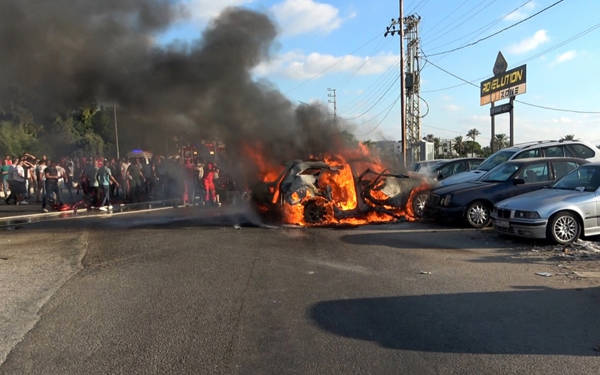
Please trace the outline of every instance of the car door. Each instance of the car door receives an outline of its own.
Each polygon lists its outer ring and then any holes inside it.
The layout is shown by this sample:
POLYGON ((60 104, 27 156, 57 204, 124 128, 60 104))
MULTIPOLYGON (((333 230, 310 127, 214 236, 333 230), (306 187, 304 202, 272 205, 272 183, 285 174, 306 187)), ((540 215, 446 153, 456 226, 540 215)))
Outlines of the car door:
POLYGON ((600 188, 596 190, 595 195, 595 199, 596 203, 595 206, 595 210, 594 215, 595 215, 597 219, 596 224, 597 228, 600 228, 600 188))
POLYGON ((552 176, 549 164, 546 160, 524 165, 518 173, 517 178, 524 180, 523 184, 515 185, 516 189, 515 190, 516 194, 522 194, 531 191, 538 190, 548 185, 552 182, 552 176))
POLYGON ((580 164, 574 161, 560 160, 562 161, 552 161, 551 163, 554 173, 554 180, 557 180, 563 177, 580 166, 580 164))

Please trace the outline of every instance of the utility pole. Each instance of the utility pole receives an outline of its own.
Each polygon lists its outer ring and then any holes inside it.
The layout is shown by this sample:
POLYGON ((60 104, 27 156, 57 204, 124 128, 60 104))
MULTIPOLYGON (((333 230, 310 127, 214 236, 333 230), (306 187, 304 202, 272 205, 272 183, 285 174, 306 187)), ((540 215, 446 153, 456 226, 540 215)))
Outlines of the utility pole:
POLYGON ((328 103, 334 104, 333 105, 333 110, 334 108, 333 114, 333 118, 335 123, 337 120, 337 104, 336 89, 329 88, 327 89, 328 93, 328 103))
POLYGON ((406 120, 405 84, 404 63, 404 23, 403 0, 399 0, 399 19, 392 19, 390 25, 386 28, 386 32, 384 34, 384 38, 391 34, 393 37, 397 32, 400 37, 400 75, 401 87, 400 91, 401 111, 401 122, 402 144, 402 158, 404 167, 407 167, 407 143, 406 120))
POLYGON ((412 162, 420 160, 421 125, 420 106, 420 70, 419 47, 418 27, 421 17, 416 15, 410 15, 404 18, 407 46, 407 55, 405 80, 406 100, 407 98, 406 109, 406 129, 408 142, 411 151, 409 159, 412 162))
POLYGON ((114 122, 115 136, 116 152, 117 158, 119 161, 120 157, 119 145, 118 134, 117 113, 116 110, 116 103, 113 104, 114 122))

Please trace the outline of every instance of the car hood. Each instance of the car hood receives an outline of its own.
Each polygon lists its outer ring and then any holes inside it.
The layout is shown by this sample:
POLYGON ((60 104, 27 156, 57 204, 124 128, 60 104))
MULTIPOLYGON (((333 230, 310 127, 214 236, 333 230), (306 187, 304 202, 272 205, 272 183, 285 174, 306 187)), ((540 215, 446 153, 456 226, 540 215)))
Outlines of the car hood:
POLYGON ((491 183, 485 182, 476 181, 472 182, 466 182, 455 184, 447 186, 438 187, 431 192, 435 194, 441 195, 450 194, 465 193, 476 190, 480 190, 493 187, 499 183, 491 183))
POLYGON ((519 195, 502 201, 496 204, 496 207, 503 209, 514 209, 530 211, 534 211, 538 210, 542 207, 553 205, 561 202, 568 203, 572 201, 574 202, 580 200, 582 196, 587 194, 592 195, 595 193, 589 192, 582 192, 571 190, 552 189, 547 188, 519 195))
POLYGON ((474 181, 481 177, 484 174, 488 172, 486 171, 477 169, 472 171, 464 172, 460 173, 449 177, 440 181, 438 186, 442 187, 445 186, 453 185, 464 182, 474 181))

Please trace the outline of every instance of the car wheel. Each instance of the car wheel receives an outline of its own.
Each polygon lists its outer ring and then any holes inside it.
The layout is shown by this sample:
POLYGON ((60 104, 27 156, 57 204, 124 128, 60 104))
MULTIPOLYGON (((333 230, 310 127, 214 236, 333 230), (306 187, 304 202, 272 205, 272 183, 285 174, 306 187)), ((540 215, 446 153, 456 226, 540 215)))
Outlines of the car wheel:
POLYGON ((482 228, 490 224, 491 220, 490 215, 490 209, 488 204, 482 201, 475 201, 470 204, 467 208, 466 213, 466 219, 469 225, 475 228, 482 228))
POLYGON ((414 198, 412 203, 412 207, 413 213, 416 218, 422 218, 424 215, 425 208, 427 201, 429 197, 429 192, 419 192, 414 198))
POLYGON ((314 199, 304 203, 304 221, 308 224, 322 224, 326 222, 328 218, 333 216, 333 213, 331 211, 331 205, 324 204, 325 199, 314 199))
POLYGON ((551 219, 547 235, 548 239, 562 245, 571 243, 578 239, 581 233, 581 227, 575 215, 569 212, 559 212, 551 219))

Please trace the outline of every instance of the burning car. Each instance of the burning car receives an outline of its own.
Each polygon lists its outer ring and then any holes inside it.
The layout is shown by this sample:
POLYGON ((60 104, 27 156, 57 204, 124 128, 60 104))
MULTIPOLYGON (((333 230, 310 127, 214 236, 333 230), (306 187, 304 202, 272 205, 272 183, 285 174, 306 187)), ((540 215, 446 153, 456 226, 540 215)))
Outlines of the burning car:
POLYGON ((340 157, 331 157, 320 160, 296 160, 288 162, 276 178, 265 181, 254 192, 255 201, 263 214, 270 215, 274 214, 285 223, 310 226, 347 224, 356 225, 404 220, 415 220, 415 196, 429 187, 423 179, 411 177, 401 174, 394 174, 385 169, 377 167, 373 169, 371 163, 353 163, 354 167, 340 157), (356 168, 365 167, 360 174, 356 174, 356 168))

